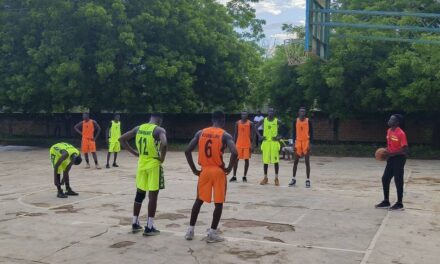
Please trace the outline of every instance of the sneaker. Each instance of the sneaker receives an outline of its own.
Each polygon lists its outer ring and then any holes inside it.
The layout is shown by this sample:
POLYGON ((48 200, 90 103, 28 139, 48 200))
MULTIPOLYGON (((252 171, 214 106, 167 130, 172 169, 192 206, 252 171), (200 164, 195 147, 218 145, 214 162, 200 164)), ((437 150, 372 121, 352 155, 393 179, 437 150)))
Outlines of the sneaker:
POLYGON ((86 164, 85 169, 90 169, 90 164, 86 164))
POLYGON ((224 238, 220 237, 215 230, 214 232, 208 233, 206 240, 207 243, 214 243, 223 242, 224 240, 224 238))
POLYGON ((242 180, 243 182, 247 182, 247 178, 245 177, 243 177, 242 180))
POLYGON ((236 176, 234 176, 230 178, 229 182, 236 182, 237 180, 236 176))
POLYGON ((310 188, 311 186, 311 181, 310 180, 306 180, 305 184, 306 188, 310 188))
POLYGON ((402 203, 396 202, 396 203, 388 209, 391 211, 400 211, 404 210, 404 207, 402 203))
POLYGON ((290 187, 294 187, 296 184, 296 180, 297 179, 293 178, 292 179, 288 185, 290 187))
POLYGON ((114 162, 112 166, 114 167, 118 167, 120 166, 115 163, 114 162))
POLYGON ((96 164, 95 168, 96 166, 96 169, 100 170, 102 168, 98 165, 100 164, 96 164))
POLYGON ((188 229, 185 235, 185 239, 188 240, 193 240, 194 236, 194 230, 190 230, 188 229))
POLYGON ((275 186, 279 186, 280 184, 279 183, 279 179, 277 178, 275 178, 274 182, 275 186))
POLYGON ((261 180, 260 185, 266 185, 268 182, 268 178, 266 177, 264 177, 262 181, 261 180))
POLYGON ((143 234, 145 236, 155 236, 160 234, 160 231, 154 228, 154 225, 151 229, 146 226, 145 226, 143 234))
POLYGON ((109 163, 108 165, 107 163, 106 168, 109 169, 110 167, 109 163))
POLYGON ((143 227, 137 223, 136 224, 132 224, 132 233, 137 233, 143 230, 143 227))
POLYGON ((78 193, 75 192, 71 189, 67 189, 67 192, 65 192, 66 195, 71 196, 78 196, 78 193))
POLYGON ((68 198, 68 196, 61 191, 62 192, 58 192, 57 194, 57 198, 68 198))
POLYGON ((389 201, 385 201, 385 200, 380 203, 376 205, 375 204, 375 208, 380 209, 388 209, 390 206, 391 205, 389 201))

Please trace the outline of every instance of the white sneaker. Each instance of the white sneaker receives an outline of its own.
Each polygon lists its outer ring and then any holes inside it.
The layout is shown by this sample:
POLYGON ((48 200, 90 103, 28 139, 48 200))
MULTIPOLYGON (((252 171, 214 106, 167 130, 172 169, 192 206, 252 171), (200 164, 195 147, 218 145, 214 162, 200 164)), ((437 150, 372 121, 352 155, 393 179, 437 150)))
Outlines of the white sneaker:
POLYGON ((194 230, 190 230, 188 229, 185 235, 185 239, 188 240, 193 240, 194 236, 194 230))
POLYGON ((207 243, 214 243, 223 242, 224 240, 224 238, 220 237, 217 233, 216 231, 211 231, 213 232, 208 233, 206 240, 207 243))

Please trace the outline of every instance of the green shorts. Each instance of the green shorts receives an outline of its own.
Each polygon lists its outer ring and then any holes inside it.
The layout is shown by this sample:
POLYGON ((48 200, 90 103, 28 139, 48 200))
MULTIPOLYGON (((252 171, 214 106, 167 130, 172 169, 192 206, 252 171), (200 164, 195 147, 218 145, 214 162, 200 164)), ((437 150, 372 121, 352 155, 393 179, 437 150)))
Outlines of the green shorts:
POLYGON ((262 145, 261 146, 263 161, 264 164, 272 164, 279 163, 280 143, 277 141, 263 141, 262 145))
POLYGON ((109 143, 109 147, 108 152, 113 153, 120 152, 121 150, 121 146, 119 141, 115 142, 111 142, 109 143))
POLYGON ((156 191, 160 189, 164 189, 164 177, 163 170, 162 166, 158 166, 153 168, 145 170, 140 170, 138 169, 136 177, 136 185, 138 189, 145 191, 156 191))

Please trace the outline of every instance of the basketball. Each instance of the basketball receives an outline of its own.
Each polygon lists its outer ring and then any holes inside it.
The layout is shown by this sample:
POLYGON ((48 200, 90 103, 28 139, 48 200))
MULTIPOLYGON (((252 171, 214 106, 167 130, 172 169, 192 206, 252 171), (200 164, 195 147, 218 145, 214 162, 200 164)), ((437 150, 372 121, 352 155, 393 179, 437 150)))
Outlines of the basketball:
POLYGON ((387 152, 385 148, 380 148, 376 150, 375 155, 376 160, 380 161, 384 161, 387 160, 387 152))

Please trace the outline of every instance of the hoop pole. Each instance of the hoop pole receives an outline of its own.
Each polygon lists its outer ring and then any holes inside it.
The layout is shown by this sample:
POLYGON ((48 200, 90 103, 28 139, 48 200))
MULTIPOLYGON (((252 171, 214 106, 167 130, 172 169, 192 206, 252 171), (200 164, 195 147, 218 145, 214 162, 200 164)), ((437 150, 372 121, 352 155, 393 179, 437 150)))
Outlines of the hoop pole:
POLYGON ((367 40, 379 41, 396 42, 402 42, 420 44, 425 44, 440 45, 440 40, 436 41, 435 40, 417 39, 398 38, 386 37, 365 36, 340 35, 334 35, 335 37, 342 38, 350 39, 367 40))
POLYGON ((305 42, 305 46, 304 48, 305 52, 310 52, 311 49, 310 44, 310 36, 311 36, 310 32, 311 28, 311 24, 309 24, 310 20, 311 12, 310 14, 311 6, 310 8, 311 3, 309 3, 313 0, 306 0, 306 22, 305 20, 306 28, 305 42))
POLYGON ((314 9, 313 12, 324 13, 344 14, 363 15, 367 15, 388 16, 407 16, 425 18, 440 18, 440 14, 434 13, 425 13, 403 12, 381 11, 374 11, 352 10, 341 10, 331 9, 325 8, 327 9, 314 9))
POLYGON ((425 32, 440 33, 440 28, 429 28, 425 27, 407 26, 386 25, 380 24, 375 25, 373 24, 358 24, 352 23, 332 22, 314 22, 316 23, 311 23, 319 26, 336 27, 349 27, 353 28, 372 29, 398 30, 416 31, 421 32, 425 32))

